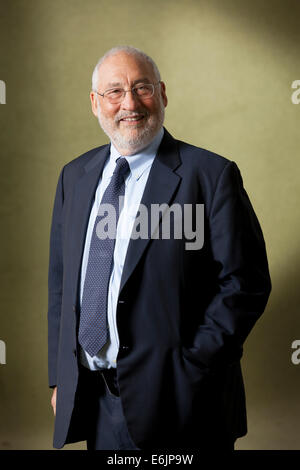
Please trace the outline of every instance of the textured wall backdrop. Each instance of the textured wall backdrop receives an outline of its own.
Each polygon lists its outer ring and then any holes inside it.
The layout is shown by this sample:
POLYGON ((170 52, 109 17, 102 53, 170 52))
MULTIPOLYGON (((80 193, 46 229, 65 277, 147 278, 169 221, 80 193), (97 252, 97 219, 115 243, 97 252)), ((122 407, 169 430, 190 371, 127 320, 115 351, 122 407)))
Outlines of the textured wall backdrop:
MULTIPOLYGON (((90 110, 89 97, 91 73, 98 58, 113 45, 130 44, 144 50, 156 60, 166 85, 169 102, 166 114, 166 127, 176 137, 216 152, 236 162, 240 167, 246 187, 264 231, 269 258, 273 289, 267 309, 246 342, 243 366, 247 393, 249 434, 237 442, 237 449, 300 449, 300 404, 299 399, 300 367, 291 362, 291 343, 300 337, 299 304, 299 187, 300 105, 291 103, 292 81, 300 79, 299 56, 299 25, 300 5, 298 0, 247 1, 243 0, 133 0, 108 2, 103 0, 0 0, 0 80, 6 84, 6 104, 0 104, 1 133, 0 138, 1 170, 0 182, 1 238, 1 296, 0 339, 6 343, 6 364, 0 364, 0 449, 52 449, 53 419, 47 382, 47 281, 49 228, 54 194, 59 171, 64 164, 89 149, 107 142, 90 110)), ((82 443, 64 447, 73 449, 86 448, 82 443)))

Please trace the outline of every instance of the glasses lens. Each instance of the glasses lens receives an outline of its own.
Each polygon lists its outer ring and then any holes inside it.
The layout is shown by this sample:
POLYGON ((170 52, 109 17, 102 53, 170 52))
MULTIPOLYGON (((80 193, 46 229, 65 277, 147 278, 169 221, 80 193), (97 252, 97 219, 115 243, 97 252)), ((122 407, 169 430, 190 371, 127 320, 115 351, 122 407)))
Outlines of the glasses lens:
POLYGON ((104 97, 108 99, 111 103, 116 103, 122 100, 124 94, 124 90, 120 88, 117 88, 108 90, 104 93, 104 97))
POLYGON ((134 90, 137 95, 138 96, 144 98, 148 98, 152 96, 153 95, 154 87, 152 84, 142 84, 135 87, 134 86, 134 90))
MULTIPOLYGON (((152 84, 141 84, 132 88, 133 93, 136 95, 141 98, 149 98, 153 96, 154 92, 154 85, 152 84)), ((122 101, 126 93, 124 89, 120 88, 114 88, 108 90, 104 92, 104 97, 110 101, 108 102, 114 103, 118 103, 122 101)), ((130 92, 130 90, 127 91, 130 92)))

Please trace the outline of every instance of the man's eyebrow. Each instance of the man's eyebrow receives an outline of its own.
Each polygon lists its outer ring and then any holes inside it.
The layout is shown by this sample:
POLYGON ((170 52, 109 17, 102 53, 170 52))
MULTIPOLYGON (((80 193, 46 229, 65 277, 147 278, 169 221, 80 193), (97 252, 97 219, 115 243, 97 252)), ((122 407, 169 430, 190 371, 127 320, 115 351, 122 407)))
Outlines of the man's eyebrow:
POLYGON ((107 84, 106 88, 116 87, 120 87, 123 85, 119 82, 111 82, 107 84))
POLYGON ((150 83, 150 80, 146 77, 142 77, 144 78, 140 78, 134 81, 133 84, 134 85, 138 83, 150 83))
MULTIPOLYGON (((133 86, 138 83, 150 83, 150 81, 147 77, 143 77, 135 80, 132 84, 132 86, 133 86)), ((107 89, 115 87, 123 87, 123 84, 119 82, 110 82, 109 84, 108 82, 106 89, 107 89)))

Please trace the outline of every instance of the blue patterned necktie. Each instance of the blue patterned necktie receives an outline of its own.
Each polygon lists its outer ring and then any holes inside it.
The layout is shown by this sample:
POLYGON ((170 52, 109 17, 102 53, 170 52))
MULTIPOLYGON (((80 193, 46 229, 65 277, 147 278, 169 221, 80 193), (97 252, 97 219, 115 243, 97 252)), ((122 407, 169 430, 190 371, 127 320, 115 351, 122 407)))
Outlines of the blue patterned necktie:
POLYGON ((125 195, 125 179, 130 170, 128 162, 125 158, 119 158, 110 182, 105 191, 101 200, 100 209, 103 204, 108 204, 117 217, 107 221, 114 222, 114 231, 109 230, 109 237, 105 238, 103 236, 99 238, 99 230, 104 214, 97 215, 93 230, 90 247, 82 300, 79 329, 79 342, 83 348, 91 357, 95 356, 108 341, 107 302, 109 280, 111 274, 116 233, 116 228, 119 217, 119 198, 125 195))

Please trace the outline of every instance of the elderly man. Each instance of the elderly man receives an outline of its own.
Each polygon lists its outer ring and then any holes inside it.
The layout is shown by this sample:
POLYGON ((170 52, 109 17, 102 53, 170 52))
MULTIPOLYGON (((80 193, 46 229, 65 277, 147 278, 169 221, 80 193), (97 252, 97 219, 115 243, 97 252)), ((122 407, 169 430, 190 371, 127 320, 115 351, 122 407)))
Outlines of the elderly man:
POLYGON ((87 449, 153 449, 188 448, 229 450, 234 448, 234 441, 247 433, 244 388, 240 364, 244 341, 265 307, 271 287, 264 241, 260 226, 244 188, 239 170, 235 163, 208 151, 174 139, 163 126, 165 108, 167 104, 166 87, 153 60, 140 50, 125 46, 109 50, 96 66, 92 79, 91 103, 93 112, 111 143, 91 150, 64 166, 59 178, 53 212, 50 247, 49 286, 49 384, 53 391, 51 402, 55 413, 54 447, 61 448, 66 443, 87 440, 87 449), (154 224, 151 209, 161 209, 154 224), (161 230, 165 220, 170 230, 161 230), (190 233, 199 242, 192 245, 190 233))

